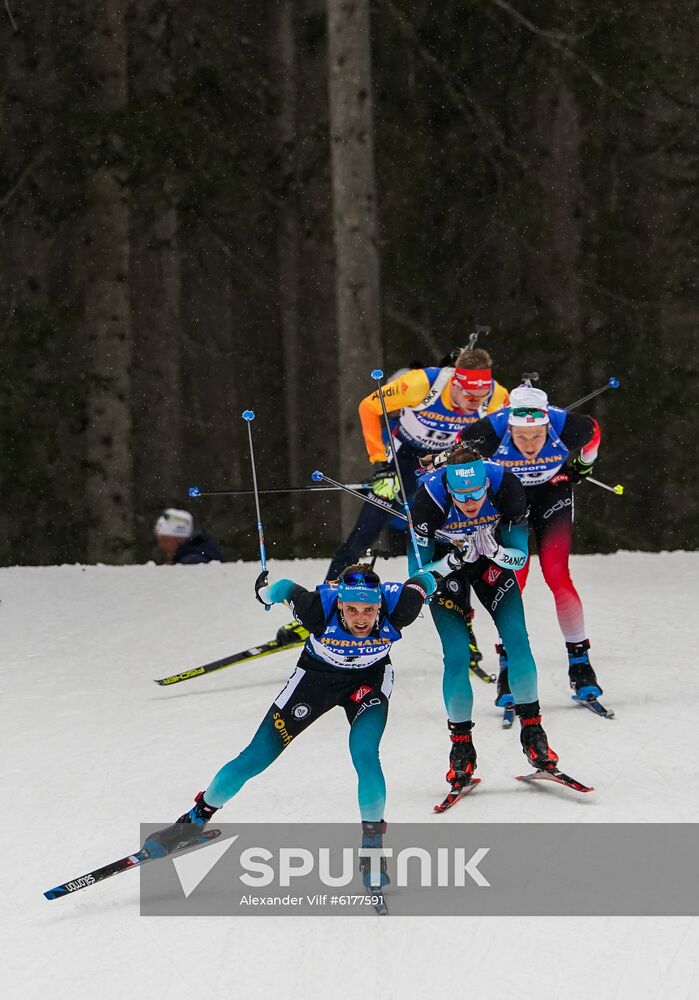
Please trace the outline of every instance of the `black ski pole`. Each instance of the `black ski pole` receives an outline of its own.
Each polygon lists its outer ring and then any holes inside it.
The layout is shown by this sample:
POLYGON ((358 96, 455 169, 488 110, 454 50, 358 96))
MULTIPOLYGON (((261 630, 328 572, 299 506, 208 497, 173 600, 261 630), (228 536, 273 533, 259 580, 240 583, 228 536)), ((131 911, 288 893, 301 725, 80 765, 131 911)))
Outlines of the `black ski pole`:
POLYGON ((565 407, 566 410, 570 410, 576 408, 591 399, 611 388, 616 389, 620 387, 620 381, 615 377, 611 377, 606 384, 569 405, 565 407))
MULTIPOLYGON (((261 568, 263 574, 267 574, 267 565, 263 526, 261 518, 256 472, 256 468, 251 429, 251 423, 255 416, 254 410, 243 410, 242 417, 247 423, 248 434, 253 485, 257 518, 257 527, 261 568)), ((270 611, 270 605, 264 605, 266 611, 270 611)))

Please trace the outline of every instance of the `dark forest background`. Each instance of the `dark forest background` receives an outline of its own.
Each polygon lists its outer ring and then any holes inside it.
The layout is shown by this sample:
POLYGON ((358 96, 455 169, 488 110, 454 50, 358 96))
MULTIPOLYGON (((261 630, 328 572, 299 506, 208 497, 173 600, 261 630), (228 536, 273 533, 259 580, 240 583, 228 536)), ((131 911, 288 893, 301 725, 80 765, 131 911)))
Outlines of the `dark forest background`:
MULTIPOLYGON (((537 370, 553 402, 562 406, 617 375, 623 386, 589 404, 605 435, 596 476, 626 486, 623 499, 583 483, 578 489, 577 552, 696 547, 699 537, 695 433, 699 392, 697 250, 699 235, 699 31, 694 1, 530 0, 374 0, 370 7, 371 81, 356 99, 371 116, 375 185, 376 231, 368 236, 378 264, 380 306, 370 342, 345 324, 336 282, 330 116, 329 68, 342 75, 343 57, 328 51, 329 16, 352 17, 366 0, 199 1, 127 0, 9 0, 0 11, 2 142, 0 162, 0 455, 0 564, 151 559, 153 523, 162 506, 185 506, 220 541, 228 559, 255 557, 253 498, 187 500, 187 486, 250 488, 244 408, 252 406, 260 486, 304 485, 315 467, 342 476, 366 468, 358 420, 347 426, 374 368, 433 363, 485 323, 497 379, 512 388, 523 371, 537 370)), ((263 514, 271 556, 329 554, 341 535, 339 497, 327 494, 264 497, 263 514)))

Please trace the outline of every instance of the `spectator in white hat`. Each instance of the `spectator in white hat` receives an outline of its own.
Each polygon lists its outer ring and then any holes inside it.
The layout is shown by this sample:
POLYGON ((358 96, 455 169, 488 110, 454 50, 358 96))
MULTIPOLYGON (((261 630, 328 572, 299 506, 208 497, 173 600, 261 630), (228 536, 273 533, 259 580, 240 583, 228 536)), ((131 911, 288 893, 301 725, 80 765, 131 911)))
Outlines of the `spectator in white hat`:
POLYGON ((194 532, 193 518, 189 512, 169 507, 159 516, 154 529, 157 545, 164 555, 166 564, 188 565, 216 561, 223 561, 223 556, 218 546, 212 538, 202 532, 194 532))

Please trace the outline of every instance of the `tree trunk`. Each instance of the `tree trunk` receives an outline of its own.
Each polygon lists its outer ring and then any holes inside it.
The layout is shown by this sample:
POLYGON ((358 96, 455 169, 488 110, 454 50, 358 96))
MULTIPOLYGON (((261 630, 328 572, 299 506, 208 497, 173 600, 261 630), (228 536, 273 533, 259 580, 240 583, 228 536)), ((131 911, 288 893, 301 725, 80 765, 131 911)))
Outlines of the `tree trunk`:
MULTIPOLYGON (((88 475, 87 494, 91 520, 88 532, 88 558, 92 561, 125 562, 131 557, 134 539, 133 482, 131 439, 130 384, 131 344, 129 293, 129 198, 116 160, 118 151, 106 125, 99 148, 95 150, 94 169, 87 183, 82 250, 82 271, 84 286, 84 326, 90 366, 87 442, 88 475)), ((94 114, 107 116, 121 112, 127 103, 127 37, 123 5, 117 0, 105 0, 104 4, 88 5, 89 41, 86 56, 92 79, 94 114)))
POLYGON ((547 309, 556 337, 550 346, 559 345, 561 370, 568 373, 557 384, 558 390, 572 397, 579 393, 584 373, 582 365, 583 322, 580 295, 580 261, 582 241, 581 216, 581 129, 576 98, 563 77, 559 67, 551 67, 551 77, 539 99, 537 113, 537 137, 541 145, 541 160, 538 173, 543 191, 543 220, 539 250, 532 269, 534 286, 547 309))
MULTIPOLYGON (((181 259, 176 182, 168 170, 160 181, 160 190, 153 191, 153 179, 140 191, 133 191, 131 229, 131 323, 133 334, 133 377, 132 381, 134 458, 136 507, 144 522, 139 525, 139 537, 150 538, 153 520, 158 508, 180 502, 182 491, 181 449, 183 404, 181 379, 182 332, 181 309, 181 259)), ((172 89, 174 53, 173 41, 177 28, 174 8, 161 0, 150 0, 134 7, 130 35, 129 69, 132 101, 147 108, 153 101, 170 98, 172 89)))
POLYGON ((290 484, 299 485, 302 480, 300 438, 301 412, 301 348, 298 323, 299 283, 298 265, 299 246, 298 176, 296 147, 297 139, 297 65, 295 19, 296 3, 292 0, 278 0, 273 10, 273 45, 276 56, 277 82, 279 90, 278 151, 280 162, 280 216, 278 222, 278 247, 280 306, 285 383, 284 387, 288 476, 290 484))
MULTIPOLYGON (((382 364, 379 270, 374 169, 369 18, 369 0, 327 0, 330 122, 334 236, 336 259, 335 285, 338 339, 340 476, 348 480, 366 473, 366 456, 359 430, 357 407, 359 400, 371 390, 370 371, 382 364)), ((343 502, 343 528, 348 528, 356 516, 356 501, 345 498, 343 502)))

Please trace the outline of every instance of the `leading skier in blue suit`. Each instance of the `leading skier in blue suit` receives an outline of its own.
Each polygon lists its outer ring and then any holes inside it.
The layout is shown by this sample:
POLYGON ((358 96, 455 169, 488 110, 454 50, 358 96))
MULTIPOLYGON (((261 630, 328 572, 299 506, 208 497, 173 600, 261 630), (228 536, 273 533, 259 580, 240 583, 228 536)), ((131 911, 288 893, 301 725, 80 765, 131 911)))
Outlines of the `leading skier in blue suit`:
MULTIPOLYGON (((447 780, 457 789, 471 783, 477 758, 471 735, 473 698, 469 673, 469 639, 467 625, 470 608, 470 592, 472 588, 494 622, 510 654, 510 686, 521 727, 520 739, 526 756, 536 769, 554 771, 558 758, 549 745, 542 725, 537 688, 537 673, 528 638, 521 595, 514 571, 525 565, 528 555, 528 532, 525 491, 518 479, 495 463, 483 460, 478 453, 462 445, 451 452, 445 466, 424 478, 413 503, 413 522, 424 552, 425 569, 444 574, 430 608, 442 644, 444 664, 443 692, 452 744, 447 780), (434 540, 436 531, 452 538, 452 548, 434 540)), ((410 567, 414 566, 414 556, 409 551, 410 567)))

